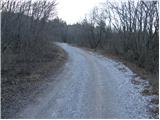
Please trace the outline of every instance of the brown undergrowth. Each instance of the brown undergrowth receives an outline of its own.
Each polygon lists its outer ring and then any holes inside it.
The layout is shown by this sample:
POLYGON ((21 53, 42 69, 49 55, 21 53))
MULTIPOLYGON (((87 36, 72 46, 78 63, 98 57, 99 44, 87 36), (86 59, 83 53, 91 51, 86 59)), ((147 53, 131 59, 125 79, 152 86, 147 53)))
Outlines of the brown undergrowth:
MULTIPOLYGON (((55 74, 64 63, 67 58, 67 56, 64 50, 59 47, 55 45, 52 46, 54 47, 48 49, 40 58, 29 60, 23 60, 19 57, 16 57, 16 54, 12 54, 12 58, 11 56, 10 58, 13 62, 8 63, 7 64, 7 68, 6 66, 2 64, 2 68, 1 73, 2 78, 1 79, 2 83, 1 87, 2 91, 2 95, 1 99, 2 107, 1 117, 4 118, 13 118, 14 115, 23 107, 30 101, 34 102, 34 97, 36 93, 36 89, 37 89, 43 84, 45 84, 47 79, 43 79, 47 76, 52 75, 50 74, 55 74), (14 62, 15 61, 19 61, 18 62, 14 62)), ((2 61, 6 59, 9 55, 9 53, 7 57, 2 55, 2 61)))

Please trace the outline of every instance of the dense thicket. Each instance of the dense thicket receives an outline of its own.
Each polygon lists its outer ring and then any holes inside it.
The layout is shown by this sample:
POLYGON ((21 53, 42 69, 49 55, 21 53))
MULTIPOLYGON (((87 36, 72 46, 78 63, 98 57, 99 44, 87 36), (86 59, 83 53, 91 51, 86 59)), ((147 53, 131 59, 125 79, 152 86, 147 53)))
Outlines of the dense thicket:
POLYGON ((10 0, 6 1, 2 1, 1 7, 2 11, 2 38, 2 54, 8 53, 9 51, 12 52, 16 53, 25 59, 28 57, 28 59, 32 59, 34 57, 30 57, 32 56, 36 57, 36 56, 38 52, 43 50, 45 46, 44 42, 47 41, 46 36, 48 35, 47 31, 47 27, 46 22, 47 24, 48 19, 51 15, 55 14, 55 1, 50 2, 42 1, 38 1, 33 3, 30 1, 17 1, 10 0))
POLYGON ((110 2, 105 2, 101 8, 95 7, 88 18, 85 18, 82 23, 73 25, 68 27, 69 37, 70 35, 69 42, 77 43, 81 45, 90 47, 96 49, 101 49, 118 54, 131 61, 135 63, 149 71, 153 73, 158 73, 158 58, 159 52, 158 54, 159 46, 159 1, 137 1, 139 2, 131 1, 118 3, 110 2))
POLYGON ((9 0, 7 1, 2 1, 1 5, 2 13, 2 53, 5 53, 10 47, 10 50, 12 47, 15 52, 19 52, 21 53, 28 50, 29 49, 37 49, 41 50, 44 44, 48 40, 50 35, 48 32, 50 28, 49 27, 48 19, 55 16, 55 8, 56 4, 55 1, 48 2, 44 0, 45 1, 38 1, 34 2, 30 1, 19 1, 9 0))
MULTIPOLYGON (((0 9, 2 10, 1 17, 2 17, 1 24, 1 31, 2 39, 1 43, 2 61, 2 72, 8 69, 15 64, 22 62, 40 61, 43 59, 47 58, 47 54, 52 56, 49 57, 54 57, 54 54, 52 54, 53 50, 54 50, 53 41, 61 41, 62 37, 63 35, 64 37, 64 27, 66 23, 61 20, 57 18, 55 18, 56 14, 56 4, 55 0, 51 1, 43 0, 36 1, 34 2, 30 0, 25 1, 9 0, 5 0, 1 1, 0 9)), ((23 68, 26 69, 28 68, 23 68)))

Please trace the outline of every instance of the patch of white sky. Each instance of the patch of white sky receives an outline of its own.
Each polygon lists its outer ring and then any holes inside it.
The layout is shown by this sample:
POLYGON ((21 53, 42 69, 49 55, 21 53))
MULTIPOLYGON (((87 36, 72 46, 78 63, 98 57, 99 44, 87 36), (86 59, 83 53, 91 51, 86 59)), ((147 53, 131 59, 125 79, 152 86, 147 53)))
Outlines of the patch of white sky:
POLYGON ((57 0, 57 11, 58 17, 65 21, 69 24, 72 24, 82 21, 82 18, 83 20, 88 13, 89 15, 89 13, 94 7, 99 5, 99 4, 104 2, 107 0, 57 0))
POLYGON ((67 24, 75 24, 73 23, 81 22, 85 17, 86 16, 91 12, 91 9, 92 11, 94 7, 99 6, 103 3, 107 2, 105 1, 114 2, 125 2, 129 0, 56 0, 57 2, 57 13, 58 17, 67 22, 67 24))
MULTIPOLYGON (((85 16, 89 15, 89 14, 93 9, 94 7, 99 6, 103 3, 107 2, 106 1, 119 3, 121 2, 125 2, 129 0, 56 0, 57 6, 56 5, 57 16, 61 19, 67 22, 67 24, 73 24, 79 22, 81 22, 85 17, 85 16)), ((31 0, 34 1, 40 1, 38 0, 31 0)), ((53 0, 49 0, 47 1, 51 1, 53 0)), ((134 0, 136 1, 138 0, 134 0)))

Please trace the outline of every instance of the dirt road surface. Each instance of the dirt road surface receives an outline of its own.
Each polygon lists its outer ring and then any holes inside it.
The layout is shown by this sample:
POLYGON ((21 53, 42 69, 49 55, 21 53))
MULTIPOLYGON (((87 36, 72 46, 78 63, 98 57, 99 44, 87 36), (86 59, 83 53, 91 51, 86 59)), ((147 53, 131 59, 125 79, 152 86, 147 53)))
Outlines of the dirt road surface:
MULTIPOLYGON (((24 108, 21 112, 16 114, 16 118, 152 118, 151 113, 147 110, 148 106, 148 102, 153 96, 148 97, 140 95, 140 91, 143 89, 143 85, 135 85, 131 83, 131 81, 135 75, 133 72, 121 63, 112 60, 96 54, 91 52, 86 51, 76 47, 74 47, 64 43, 59 44, 68 54, 68 60, 65 65, 61 73, 55 78, 55 76, 50 76, 50 80, 54 79, 53 82, 50 82, 43 92, 35 100, 36 102, 31 103, 24 108)), ((148 84, 147 82, 142 80, 144 84, 148 84)), ((140 79, 138 76, 136 79, 140 79)))

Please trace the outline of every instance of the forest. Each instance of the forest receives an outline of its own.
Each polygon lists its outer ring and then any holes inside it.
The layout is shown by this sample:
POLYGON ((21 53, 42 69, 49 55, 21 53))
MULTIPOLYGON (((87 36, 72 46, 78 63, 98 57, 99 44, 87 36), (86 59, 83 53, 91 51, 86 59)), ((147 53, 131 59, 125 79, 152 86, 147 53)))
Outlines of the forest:
MULTIPOLYGON (((34 51, 39 53, 43 52, 43 47, 47 46, 48 41, 58 41, 71 43, 87 47, 94 49, 101 49, 108 52, 112 52, 121 56, 130 61, 135 63, 139 66, 146 69, 146 70, 156 74, 158 73, 158 53, 159 45, 158 47, 159 37, 159 1, 137 1, 139 2, 131 1, 118 3, 114 3, 107 1, 100 6, 96 7, 86 16, 82 22, 70 25, 67 25, 66 22, 58 18, 55 9, 56 5, 56 1, 49 2, 45 1, 38 1, 33 3, 32 1, 18 1, 9 0, 7 1, 3 1, 1 6, 2 12, 2 54, 11 49, 18 52, 24 56, 24 59, 30 59, 31 55, 29 51, 34 51)), ((33 54, 35 52, 30 52, 33 54)))
POLYGON ((105 51, 117 54, 123 57, 129 61, 136 63, 139 66, 153 73, 158 73, 158 56, 159 44, 158 46, 159 38, 159 14, 158 10, 159 5, 158 1, 141 1, 137 2, 131 1, 127 1, 129 2, 124 2, 117 4, 106 2, 101 8, 95 7, 88 17, 87 17, 80 23, 74 25, 68 26, 68 42, 72 42, 77 44, 95 49, 101 49, 105 51))

